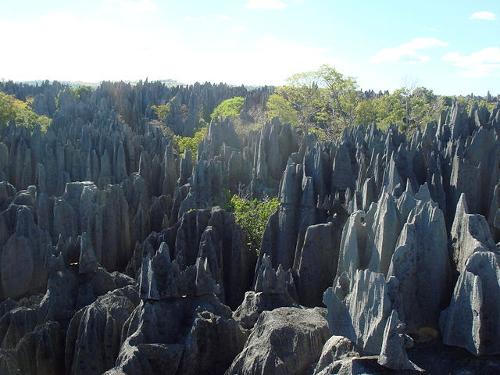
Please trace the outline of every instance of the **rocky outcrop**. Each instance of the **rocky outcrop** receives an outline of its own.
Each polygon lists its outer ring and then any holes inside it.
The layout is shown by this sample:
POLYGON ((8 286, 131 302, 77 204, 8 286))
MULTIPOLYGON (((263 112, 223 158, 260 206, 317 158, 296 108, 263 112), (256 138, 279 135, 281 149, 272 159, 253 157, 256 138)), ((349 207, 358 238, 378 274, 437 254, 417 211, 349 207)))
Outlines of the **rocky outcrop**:
POLYGON ((409 370, 424 371, 409 360, 405 349, 413 347, 413 339, 404 333, 405 328, 403 323, 400 322, 396 310, 393 310, 386 324, 381 350, 378 359, 379 364, 385 367, 397 370, 409 370))
POLYGON ((500 311, 500 268, 497 260, 499 255, 489 251, 476 251, 468 258, 465 267, 456 284, 450 305, 441 314, 440 324, 444 344, 462 347, 475 355, 500 354, 500 324, 498 318, 500 311))
POLYGON ((337 222, 330 222, 325 224, 320 224, 309 226, 306 231, 304 239, 304 244, 295 258, 294 273, 295 271, 295 284, 297 289, 298 301, 303 305, 312 307, 321 305, 322 295, 322 291, 328 287, 335 276, 339 257, 339 253, 341 232, 341 228, 337 222))
POLYGON ((314 370, 314 375, 328 375, 337 372, 347 358, 355 357, 359 357, 359 353, 357 353, 352 342, 348 339, 342 336, 335 336, 330 337, 323 347, 321 355, 314 370))
POLYGON ((0 262, 2 293, 3 298, 17 298, 43 291, 46 286, 48 271, 48 260, 51 241, 48 232, 42 229, 36 224, 33 207, 12 203, 7 209, 0 214, 0 219, 2 230, 2 242, 0 262))
POLYGON ((480 251, 495 250, 495 245, 491 236, 488 224, 482 215, 473 214, 469 214, 466 199, 463 193, 458 202, 454 221, 450 233, 453 251, 453 260, 458 272, 463 272, 465 269, 465 265, 470 256, 475 252, 480 251))
POLYGON ((387 283, 382 274, 372 272, 368 270, 363 271, 357 270, 351 284, 345 276, 338 277, 335 286, 328 288, 325 292, 323 301, 328 309, 328 324, 332 334, 346 337, 354 343, 365 353, 376 354, 380 352, 384 334, 384 330, 393 308, 398 305, 397 297, 398 281, 394 278, 390 278, 387 283))
POLYGON ((269 311, 263 312, 259 318, 241 353, 237 356, 225 374, 301 374, 311 370, 321 353, 321 349, 329 336, 327 323, 321 309, 311 309, 289 308, 284 307, 269 311))
POLYGON ((242 326, 247 329, 251 329, 254 325, 262 312, 275 309, 279 307, 294 306, 298 306, 294 300, 295 292, 292 276, 290 270, 285 271, 280 265, 276 271, 272 268, 270 257, 264 255, 258 270, 256 279, 253 291, 246 292, 243 302, 236 310, 233 315, 235 319, 239 321, 242 326))
POLYGON ((113 367, 120 348, 121 340, 121 333, 125 322, 138 304, 139 300, 137 293, 131 285, 110 292, 100 297, 96 301, 80 310, 72 318, 67 331, 65 350, 65 367, 68 374, 100 374, 113 367))
POLYGON ((122 345, 115 366, 107 374, 125 373, 144 374, 154 374, 164 370, 174 374, 204 374, 219 373, 228 367, 231 361, 241 348, 245 339, 245 334, 231 315, 231 310, 220 302, 217 296, 219 288, 212 275, 207 258, 198 257, 194 266, 190 266, 183 270, 179 269, 175 259, 171 262, 168 247, 163 242, 153 256, 145 253, 140 275, 140 288, 142 301, 123 325, 122 345), (220 351, 222 345, 230 345, 230 350, 220 351))
POLYGON ((447 244, 447 238, 444 217, 440 209, 431 201, 419 201, 416 207, 410 212, 408 220, 404 226, 398 241, 388 272, 388 277, 394 276, 399 282, 399 292, 401 296, 401 304, 397 309, 402 319, 410 332, 415 332, 424 327, 437 328, 440 311, 445 307, 451 290, 451 277, 447 244))

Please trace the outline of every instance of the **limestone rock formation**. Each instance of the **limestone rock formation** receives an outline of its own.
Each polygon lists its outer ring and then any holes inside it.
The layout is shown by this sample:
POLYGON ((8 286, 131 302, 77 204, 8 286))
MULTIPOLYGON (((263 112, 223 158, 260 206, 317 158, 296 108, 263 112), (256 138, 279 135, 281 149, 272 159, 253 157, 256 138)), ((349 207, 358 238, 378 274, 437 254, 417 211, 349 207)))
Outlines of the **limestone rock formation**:
POLYGON ((500 107, 472 106, 468 112, 456 100, 443 111, 439 120, 405 135, 394 125, 383 131, 375 125, 346 127, 338 138, 325 141, 277 120, 263 121, 267 99, 274 89, 205 84, 171 86, 147 81, 134 83, 104 82, 92 89, 77 89, 58 82, 24 83, 0 82, 0 90, 21 99, 32 98, 32 109, 51 118, 51 125, 43 131, 37 123, 26 127, 13 121, 0 128, 0 373, 10 375, 117 374, 149 374, 378 373, 424 369, 430 373, 499 373, 500 260, 498 247, 500 228, 500 107), (259 252, 248 247, 246 234, 233 214, 222 208, 233 193, 248 199, 278 196, 280 207, 268 220, 259 252), (243 108, 238 119, 208 120, 213 109, 224 99, 244 96, 243 108), (197 147, 181 147, 178 136, 190 136, 204 126, 208 133, 197 147), (321 309, 323 292, 327 312, 321 309))
POLYGON ((346 337, 365 353, 378 354, 381 348, 384 334, 384 330, 393 308, 398 305, 397 297, 395 292, 398 288, 398 280, 392 277, 386 282, 383 274, 375 273, 368 270, 357 270, 350 286, 345 274, 337 278, 337 283, 332 287, 328 288, 325 292, 323 301, 328 309, 328 324, 332 334, 346 337))
POLYGON ((393 310, 386 324, 382 346, 378 359, 378 363, 383 366, 396 370, 411 370, 424 371, 408 359, 406 351, 406 348, 413 346, 413 339, 404 333, 405 328, 404 324, 400 322, 396 310, 393 310))
POLYGON ((296 276, 295 281, 298 297, 298 301, 305 306, 313 307, 321 305, 322 295, 322 291, 328 287, 335 276, 339 255, 341 228, 336 222, 331 222, 324 224, 320 224, 309 226, 306 231, 303 244, 300 252, 296 255, 294 269, 296 276))
POLYGON ((108 374, 132 373, 140 375, 153 374, 164 372, 175 374, 203 374, 222 373, 230 364, 235 355, 240 351, 243 346, 245 336, 238 324, 231 317, 231 311, 212 295, 205 296, 164 300, 156 302, 150 301, 142 302, 134 311, 125 323, 123 330, 123 342, 114 368, 105 373, 108 374), (220 350, 223 346, 227 350, 220 350))
POLYGON ((241 353, 237 356, 225 374, 303 374, 313 367, 321 353, 321 349, 329 336, 327 322, 321 309, 311 309, 289 308, 285 307, 263 312, 259 318, 241 353))
POLYGON ((246 292, 243 301, 233 314, 234 318, 239 321, 244 328, 251 329, 254 325, 263 311, 272 310, 279 307, 294 306, 298 306, 293 298, 295 291, 292 276, 290 270, 284 271, 280 264, 276 272, 272 267, 270 257, 264 254, 258 270, 253 291, 246 292))
POLYGON ((400 236, 389 267, 388 276, 398 278, 401 298, 401 305, 397 308, 402 320, 406 323, 410 332, 416 332, 419 328, 428 327, 437 328, 440 311, 444 308, 451 290, 451 275, 448 251, 446 229, 443 212, 431 201, 424 202, 419 200, 417 206, 410 212, 408 220, 404 226, 400 236))
POLYGON ((346 358, 359 357, 359 353, 356 352, 354 345, 350 340, 342 336, 334 336, 330 337, 323 347, 321 355, 314 370, 314 375, 327 375, 338 372, 346 358))
POLYGON ((441 314, 440 324, 444 344, 462 347, 475 355, 500 354, 500 323, 498 317, 500 313, 500 268, 498 262, 499 254, 488 251, 476 251, 469 257, 458 280, 449 306, 441 314))
POLYGON ((65 366, 69 374, 100 374, 113 367, 121 345, 121 333, 123 325, 139 302, 138 294, 131 285, 110 292, 100 297, 96 301, 77 312, 72 318, 67 331, 65 350, 65 366))

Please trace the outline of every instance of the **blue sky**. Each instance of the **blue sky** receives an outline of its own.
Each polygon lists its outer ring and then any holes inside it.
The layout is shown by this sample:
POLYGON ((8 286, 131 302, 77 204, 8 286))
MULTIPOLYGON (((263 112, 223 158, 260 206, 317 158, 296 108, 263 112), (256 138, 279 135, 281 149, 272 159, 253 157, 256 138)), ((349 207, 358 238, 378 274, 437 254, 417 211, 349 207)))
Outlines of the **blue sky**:
POLYGON ((96 82, 102 80, 175 79, 182 82, 209 81, 236 84, 281 84, 291 74, 316 68, 323 63, 331 64, 344 73, 356 77, 362 89, 394 89, 403 85, 423 85, 441 94, 500 93, 500 0, 435 0, 431 1, 373 0, 344 1, 332 0, 196 0, 192 1, 154 0, 1 0, 0 5, 0 79, 28 80, 51 79, 96 82))

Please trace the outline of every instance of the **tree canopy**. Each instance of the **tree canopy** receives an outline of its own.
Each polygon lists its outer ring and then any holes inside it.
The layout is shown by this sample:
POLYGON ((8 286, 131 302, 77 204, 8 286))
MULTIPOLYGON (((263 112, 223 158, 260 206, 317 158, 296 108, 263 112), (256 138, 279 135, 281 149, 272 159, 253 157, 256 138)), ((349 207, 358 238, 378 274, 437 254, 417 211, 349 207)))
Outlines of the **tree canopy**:
POLYGON ((48 117, 39 115, 32 110, 30 106, 30 100, 24 101, 18 99, 13 96, 0 92, 0 126, 5 126, 11 122, 18 126, 25 127, 32 130, 39 125, 42 131, 46 131, 51 123, 51 119, 48 117))
POLYGON ((234 119, 239 117, 243 107, 245 99, 241 96, 237 96, 223 101, 214 109, 211 115, 211 120, 219 119, 232 118, 234 119))
POLYGON ((299 128, 304 133, 315 133, 319 136, 330 138, 337 136, 348 126, 374 124, 383 129, 393 125, 397 126, 401 131, 412 132, 432 121, 436 121, 443 110, 451 105, 452 101, 456 100, 464 106, 469 109, 474 105, 485 106, 491 111, 495 105, 495 101, 491 94, 485 98, 477 98, 472 95, 465 97, 448 97, 436 95, 433 91, 424 87, 402 87, 391 92, 386 91, 377 93, 370 91, 364 92, 360 89, 356 79, 345 75, 329 65, 323 65, 317 70, 295 74, 288 79, 285 85, 276 88, 275 92, 269 96, 266 106, 266 117, 269 121, 276 116, 282 123, 288 123, 299 128))

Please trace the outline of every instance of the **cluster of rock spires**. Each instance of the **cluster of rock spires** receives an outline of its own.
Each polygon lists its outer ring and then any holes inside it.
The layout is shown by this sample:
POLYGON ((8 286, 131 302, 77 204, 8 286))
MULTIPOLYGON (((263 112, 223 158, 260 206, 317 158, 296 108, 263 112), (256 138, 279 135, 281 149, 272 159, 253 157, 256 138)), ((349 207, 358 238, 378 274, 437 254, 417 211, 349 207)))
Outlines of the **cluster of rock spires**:
POLYGON ((9 126, 1 130, 0 161, 0 374, 110 374, 378 374, 393 370, 438 373, 498 373, 500 369, 500 134, 500 107, 491 112, 475 107, 467 114, 456 104, 438 121, 408 138, 392 127, 385 133, 372 126, 347 129, 337 142, 320 142, 313 136, 299 137, 291 127, 274 121, 247 135, 238 135, 230 121, 212 122, 195 160, 188 150, 181 156, 162 127, 149 121, 151 104, 171 103, 172 109, 167 120, 176 134, 192 134, 201 108, 208 110, 227 97, 238 95, 246 96, 245 117, 254 114, 267 92, 206 85, 172 88, 147 82, 136 86, 106 83, 93 91, 76 94, 63 85, 8 85, 2 88, 22 98, 33 95, 36 110, 55 119, 46 133, 9 126), (245 234, 231 213, 222 209, 228 191, 254 197, 279 195, 280 207, 268 222, 258 256, 247 248, 245 234))

